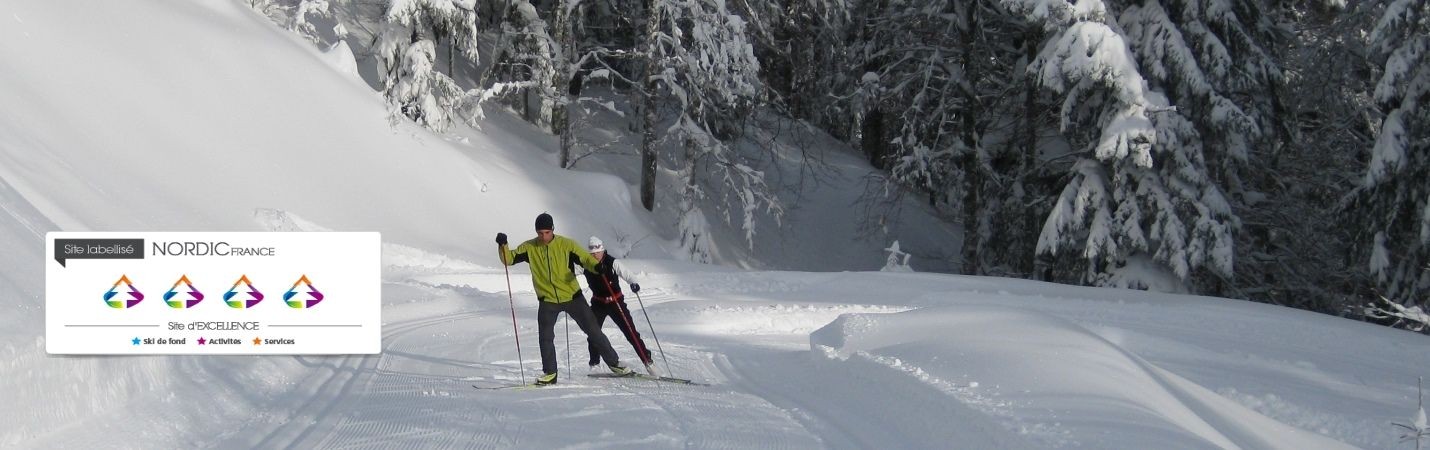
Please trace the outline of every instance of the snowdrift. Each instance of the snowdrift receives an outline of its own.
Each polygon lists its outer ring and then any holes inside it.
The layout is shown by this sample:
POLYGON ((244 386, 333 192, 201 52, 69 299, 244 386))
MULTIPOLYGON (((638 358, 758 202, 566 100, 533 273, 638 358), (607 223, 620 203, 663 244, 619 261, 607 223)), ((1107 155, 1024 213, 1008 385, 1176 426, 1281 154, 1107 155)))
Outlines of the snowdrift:
POLYGON ((913 312, 879 315, 847 314, 810 335, 811 349, 828 357, 900 372, 987 413, 1045 427, 1037 431, 1050 441, 1041 444, 1059 447, 1073 443, 1096 448, 1353 448, 1335 440, 1276 422, 1139 358, 1098 335, 1067 320, 1034 311, 998 306, 926 307, 913 312))

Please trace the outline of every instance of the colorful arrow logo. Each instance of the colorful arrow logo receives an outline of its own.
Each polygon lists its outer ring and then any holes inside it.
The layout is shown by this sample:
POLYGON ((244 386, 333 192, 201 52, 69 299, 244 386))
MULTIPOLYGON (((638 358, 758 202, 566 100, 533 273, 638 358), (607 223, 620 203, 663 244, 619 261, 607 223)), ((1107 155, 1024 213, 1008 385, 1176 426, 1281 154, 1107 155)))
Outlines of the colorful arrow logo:
POLYGON ((103 296, 104 300, 110 307, 120 309, 131 308, 139 303, 144 299, 144 295, 135 288, 126 274, 121 276, 103 296), (127 300, 112 300, 117 295, 120 283, 125 285, 131 298, 127 300))
POLYGON ((241 309, 253 307, 263 300, 263 294, 255 288, 245 274, 238 280, 233 285, 224 295, 224 300, 230 307, 241 309), (244 287, 250 298, 247 300, 233 300, 238 292, 240 283, 246 287, 244 287))
POLYGON ((179 280, 175 282, 171 289, 164 294, 164 299, 169 306, 177 309, 192 308, 204 299, 204 295, 195 288, 185 274, 179 280), (175 300, 174 298, 178 292, 179 287, 181 284, 185 286, 190 297, 188 300, 175 300))
POLYGON ((300 279, 293 284, 292 288, 284 294, 284 300, 290 307, 300 309, 313 307, 324 299, 324 295, 314 287, 306 275, 302 275, 300 279), (311 299, 305 301, 301 300, 293 300, 300 285, 305 285, 308 293, 311 299))

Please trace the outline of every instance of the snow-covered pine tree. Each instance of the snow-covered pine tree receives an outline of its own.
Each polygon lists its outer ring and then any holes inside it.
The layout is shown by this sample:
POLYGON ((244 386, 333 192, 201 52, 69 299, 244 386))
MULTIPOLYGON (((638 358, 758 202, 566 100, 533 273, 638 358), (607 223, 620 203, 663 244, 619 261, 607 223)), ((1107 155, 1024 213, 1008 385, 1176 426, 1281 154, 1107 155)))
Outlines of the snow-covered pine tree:
POLYGON ((773 193, 766 185, 762 174, 731 145, 743 129, 742 119, 753 111, 760 93, 759 66, 747 37, 743 19, 727 10, 722 0, 650 0, 647 5, 647 34, 642 48, 645 64, 642 160, 642 201, 648 209, 652 208, 657 142, 657 105, 670 113, 670 124, 661 130, 659 140, 672 144, 665 147, 679 149, 669 158, 678 165, 679 180, 684 186, 678 196, 682 241, 710 238, 703 227, 693 226, 707 222, 704 204, 712 208, 710 212, 731 225, 737 220, 748 244, 752 246, 757 219, 766 214, 778 222, 784 210, 773 193))
POLYGON ((1083 281, 1095 285, 1147 288, 1159 285, 1159 273, 1169 272, 1184 284, 1196 270, 1206 270, 1224 278, 1232 276, 1234 214, 1207 172, 1202 154, 1201 139, 1192 123, 1174 112, 1166 96, 1149 88, 1123 34, 1112 23, 1105 6, 1100 0, 1081 0, 1073 4, 1058 0, 1007 0, 1008 7, 1045 26, 1049 39, 1029 69, 1037 75, 1043 86, 1063 96, 1061 114, 1063 134, 1083 154, 1074 165, 1072 176, 1046 221, 1036 251, 1056 257, 1063 250, 1081 249, 1080 259, 1062 265, 1083 281))
POLYGON ((755 2, 747 1, 731 2, 732 10, 743 18, 760 67, 762 97, 759 102, 760 113, 751 117, 748 136, 778 136, 773 138, 744 139, 748 143, 773 151, 771 143, 781 142, 799 152, 794 158, 800 162, 798 177, 781 177, 790 187, 821 179, 830 172, 826 171, 824 147, 815 143, 820 130, 844 142, 853 142, 858 125, 848 100, 863 73, 847 70, 857 66, 854 41, 850 34, 854 8, 860 3, 841 0, 772 0, 755 2))
POLYGON ((437 70, 437 42, 442 37, 450 37, 454 45, 453 51, 475 61, 478 54, 476 20, 472 2, 463 0, 391 0, 384 16, 385 26, 374 47, 384 94, 394 109, 393 116, 400 114, 427 128, 439 131, 446 129, 467 101, 468 94, 448 75, 437 70))
POLYGON ((983 274, 988 253, 984 251, 995 225, 989 205, 998 203, 999 186, 1012 165, 994 165, 990 147, 984 143, 994 125, 1009 118, 999 102, 1008 98, 1008 89, 1017 85, 1018 77, 1012 73, 1019 49, 1005 43, 1022 31, 1011 22, 1012 18, 998 1, 921 1, 891 0, 867 19, 868 36, 862 52, 866 67, 875 69, 864 76, 857 102, 879 108, 886 132, 879 139, 890 144, 889 180, 900 188, 881 188, 880 192, 897 193, 907 188, 928 196, 931 206, 960 209, 964 228, 963 273, 983 274))
POLYGON ((1236 282, 1225 295, 1338 315, 1357 312, 1366 298, 1375 298, 1363 258, 1354 256, 1367 239, 1358 236, 1368 227, 1359 220, 1345 220, 1361 214, 1339 210, 1341 198, 1360 184, 1364 169, 1364 153, 1346 149, 1367 149, 1373 141, 1371 97, 1374 81, 1367 76, 1370 66, 1364 41, 1375 20, 1369 1, 1350 8, 1331 0, 1281 4, 1271 15, 1293 22, 1294 35, 1269 51, 1278 60, 1285 78, 1278 115, 1285 128, 1260 127, 1277 132, 1270 149, 1253 151, 1244 172, 1244 191, 1232 194, 1235 210, 1243 225, 1237 236, 1236 282))
POLYGON ((322 17, 331 18, 332 14, 329 9, 329 2, 326 0, 300 0, 294 12, 293 18, 289 26, 289 30, 299 34, 312 43, 317 44, 321 43, 321 37, 315 25, 308 21, 310 17, 322 17))
POLYGON ((636 33, 628 20, 619 11, 628 12, 633 9, 630 0, 593 3, 570 0, 539 3, 543 9, 526 0, 511 2, 500 22, 500 31, 494 51, 494 62, 479 82, 483 100, 513 93, 522 94, 515 101, 517 109, 525 112, 528 120, 539 125, 549 124, 553 133, 561 137, 557 163, 565 169, 589 153, 575 153, 576 143, 575 132, 581 125, 581 106, 594 106, 623 115, 612 102, 583 95, 585 84, 602 79, 625 87, 637 84, 630 72, 636 33))
POLYGON ((985 246, 1001 250, 983 253, 991 263, 987 270, 991 274, 1037 278, 1038 254, 1036 250, 1042 223, 1063 184, 1060 174, 1064 171, 1056 167, 1063 159, 1056 156, 1043 156, 1048 148, 1059 148, 1057 138, 1046 135, 1056 135, 1058 115, 1040 92, 1038 79, 1028 71, 1026 66, 1036 60, 1043 41, 1044 31, 1040 25, 1025 24, 1014 41, 1021 54, 1010 78, 1017 79, 1020 85, 1011 87, 1007 100, 1015 104, 1003 108, 1015 119, 1008 121, 1002 144, 989 146, 994 155, 991 166, 997 177, 998 186, 990 191, 1000 194, 987 197, 990 222, 1002 225, 992 227, 992 233, 985 241, 985 246))
MULTIPOLYGON (((1214 180, 1244 205, 1250 195, 1242 174, 1251 161, 1269 162, 1280 129, 1284 128, 1279 95, 1284 76, 1271 51, 1289 32, 1275 22, 1269 7, 1261 0, 1149 0, 1125 6, 1118 20, 1151 88, 1166 94, 1177 110, 1167 114, 1179 114, 1194 124, 1214 180)), ((1200 292, 1221 293, 1225 280, 1203 280, 1200 292)), ((1275 175, 1265 170, 1250 174, 1258 181, 1275 175)), ((1247 246, 1238 252, 1247 256, 1258 249, 1247 246)))
POLYGON ((1126 6, 1118 20, 1151 88, 1165 93, 1177 108, 1177 112, 1195 123, 1204 144, 1204 150, 1233 193, 1242 191, 1237 170, 1248 161, 1254 150, 1279 128, 1275 112, 1276 94, 1284 78, 1279 65, 1268 49, 1287 33, 1273 20, 1259 0, 1149 0, 1126 6))
POLYGON ((249 7, 266 17, 270 20, 280 25, 287 22, 286 12, 284 6, 277 0, 245 0, 249 7))
POLYGON ((766 104, 794 118, 808 120, 840 139, 849 140, 854 134, 853 114, 835 93, 853 92, 863 72, 853 73, 856 50, 862 46, 851 46, 849 36, 856 3, 839 0, 775 0, 755 2, 738 2, 739 14, 744 17, 761 66, 761 79, 767 88, 766 104))
POLYGON ((583 95, 585 84, 595 81, 609 81, 612 85, 635 86, 639 77, 629 74, 636 34, 617 10, 628 11, 634 8, 627 2, 584 3, 577 0, 563 0, 543 3, 547 9, 541 10, 526 0, 514 2, 503 22, 495 53, 494 69, 488 70, 479 84, 487 87, 483 94, 488 97, 517 91, 526 95, 518 101, 518 109, 529 112, 528 119, 537 124, 550 124, 553 133, 561 137, 557 163, 565 169, 589 153, 577 154, 575 132, 581 125, 581 106, 594 106, 623 115, 611 102, 583 95))
POLYGON ((625 112, 616 108, 614 102, 587 94, 586 84, 596 82, 604 82, 614 86, 638 86, 631 69, 637 33, 626 14, 639 6, 632 0, 608 1, 597 4, 583 3, 578 0, 562 0, 555 3, 551 15, 555 17, 553 38, 556 43, 558 59, 555 64, 552 130, 560 136, 559 165, 569 167, 581 158, 594 153, 595 149, 577 154, 575 130, 582 125, 586 107, 596 107, 624 117, 625 112))
POLYGON ((1430 289, 1430 271, 1421 270, 1430 263, 1430 0, 1394 0, 1387 4, 1370 35, 1371 50, 1381 64, 1382 72, 1374 91, 1374 99, 1383 116, 1362 183, 1352 195, 1374 234, 1371 245, 1369 270, 1386 297, 1400 301, 1406 306, 1422 304, 1430 289))
POLYGON ((557 85, 565 63, 559 44, 551 34, 551 29, 534 5, 525 0, 519 0, 511 3, 506 15, 500 22, 500 33, 496 45, 494 62, 484 73, 480 83, 482 95, 471 119, 476 120, 483 116, 480 105, 482 101, 512 93, 521 93, 516 99, 518 111, 527 111, 527 120, 539 125, 551 122, 552 105, 562 101, 562 89, 558 89, 557 85), (532 96, 535 96, 536 109, 532 109, 532 96))

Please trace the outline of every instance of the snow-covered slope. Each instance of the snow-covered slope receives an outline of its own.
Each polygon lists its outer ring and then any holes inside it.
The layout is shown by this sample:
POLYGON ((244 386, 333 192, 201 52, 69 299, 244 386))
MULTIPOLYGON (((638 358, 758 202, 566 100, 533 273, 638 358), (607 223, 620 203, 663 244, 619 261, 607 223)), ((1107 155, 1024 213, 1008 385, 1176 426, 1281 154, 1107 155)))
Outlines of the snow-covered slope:
MULTIPOLYGON (((786 202, 783 218, 777 222, 764 216, 754 224, 753 242, 747 242, 736 213, 733 226, 713 227, 712 259, 720 264, 751 268, 822 271, 841 270, 877 270, 887 262, 885 249, 897 240, 903 250, 912 254, 911 265, 920 271, 955 272, 959 267, 962 231, 934 217, 925 200, 912 195, 888 202, 881 182, 870 178, 877 175, 865 156, 817 130, 763 113, 753 120, 764 125, 747 130, 752 134, 735 146, 769 176, 770 187, 786 202)), ((587 125, 578 132, 575 169, 610 173, 632 185, 632 197, 637 196, 640 135, 630 131, 628 119, 602 108, 581 107, 576 119, 587 125), (589 156, 590 147, 602 147, 589 156)), ((673 228, 678 220, 679 189, 658 189, 655 195, 657 220, 673 228)), ((662 186, 680 186, 676 168, 664 167, 657 176, 662 186)), ((623 99, 618 95, 606 93, 620 104, 623 99)), ((706 219, 719 222, 718 213, 706 219)))
MULTIPOLYGON (((390 127, 382 100, 366 86, 331 67, 316 48, 281 31, 236 1, 211 0, 192 2, 149 1, 77 5, 38 1, 7 2, 0 30, 0 229, 0 333, 0 376, 11 387, 0 392, 0 445, 57 437, 79 448, 114 438, 131 447, 172 448, 231 422, 249 420, 271 399, 301 397, 317 387, 296 381, 325 374, 322 363, 286 358, 61 358, 43 354, 43 232, 57 230, 262 230, 279 226, 286 210, 338 230, 380 230, 387 242, 473 259, 489 252, 497 230, 528 234, 536 213, 552 211, 562 232, 580 235, 617 228, 639 235, 651 234, 640 216, 632 214, 624 184, 609 176, 559 171, 533 155, 527 126, 496 116, 483 133, 439 138, 403 122, 390 127), (132 417, 127 424, 106 417, 132 417)), ((401 265, 407 252, 389 251, 389 261, 401 265)))
POLYGON ((258 229, 252 214, 259 208, 285 209, 344 230, 377 230, 391 240, 450 254, 473 254, 499 230, 528 232, 537 213, 551 210, 561 232, 576 236, 617 228, 639 236, 650 232, 630 205, 625 186, 608 176, 560 171, 531 154, 527 128, 502 116, 485 125, 488 131, 443 139, 404 123, 389 126, 385 107, 376 93, 329 67, 317 48, 280 31, 235 1, 210 0, 195 2, 144 2, 71 8, 39 2, 16 2, 8 9, 0 49, 0 95, 6 105, 0 112, 0 176, 41 212, 64 230, 127 230, 258 229))
MULTIPOLYGON (((512 277, 525 360, 518 361, 511 332, 506 279, 488 255, 497 230, 523 236, 537 212, 551 211, 564 235, 658 236, 663 225, 631 203, 631 188, 617 177, 559 170, 546 158, 553 140, 506 114, 492 113, 482 128, 438 137, 404 123, 391 126, 378 95, 334 66, 348 67, 339 53, 325 55, 234 2, 219 0, 68 3, 19 0, 0 17, 0 274, 0 448, 377 447, 548 447, 1211 448, 1390 448, 1396 444, 1390 421, 1408 418, 1414 407, 1414 377, 1430 371, 1430 341, 1425 336, 1277 307, 1221 299, 1071 287, 1013 280, 924 274, 767 272, 680 263, 639 252, 631 264, 645 279, 636 319, 654 324, 664 369, 712 386, 673 386, 642 380, 588 379, 579 336, 559 389, 480 391, 470 386, 514 385, 537 369, 535 304, 523 266, 512 277), (43 353, 43 234, 53 230, 375 230, 383 232, 383 355, 364 357, 52 357, 43 353)), ((783 249, 800 267, 840 267, 812 248, 839 248, 850 227, 810 224, 794 235, 810 239, 783 249)), ((831 221, 842 214, 825 205, 808 216, 831 221)), ((611 326, 606 328, 623 357, 633 353, 611 326)), ((824 197, 834 206, 847 192, 824 197)))

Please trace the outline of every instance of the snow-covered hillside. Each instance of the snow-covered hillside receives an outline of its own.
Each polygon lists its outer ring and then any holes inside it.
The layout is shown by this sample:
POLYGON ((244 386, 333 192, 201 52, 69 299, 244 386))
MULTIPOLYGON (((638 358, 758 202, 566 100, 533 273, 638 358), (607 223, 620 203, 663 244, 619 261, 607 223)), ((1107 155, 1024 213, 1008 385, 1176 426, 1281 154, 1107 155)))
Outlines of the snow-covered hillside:
MULTIPOLYGON (((664 219, 643 212, 622 177, 556 169, 549 157, 553 139, 508 114, 494 111, 479 130, 461 129, 440 137, 406 123, 390 125, 382 98, 304 40, 283 32, 238 2, 228 0, 100 2, 84 4, 19 0, 0 17, 0 269, 0 448, 614 447, 1145 448, 1393 448, 1397 437, 1390 423, 1413 414, 1416 376, 1430 375, 1430 340, 1426 336, 1283 308, 1222 299, 1071 287, 1014 280, 927 274, 751 271, 671 261, 664 219), (44 354, 43 233, 58 230, 373 230, 383 232, 383 353, 373 357, 61 357, 44 354), (638 322, 648 313, 670 372, 711 386, 676 386, 637 379, 588 379, 580 339, 556 389, 491 391, 470 387, 518 384, 522 366, 529 379, 537 367, 534 297, 523 265, 511 275, 525 360, 517 361, 505 277, 489 253, 497 230, 524 237, 542 210, 555 214, 558 232, 579 239, 598 233, 644 277, 638 322)), ((792 267, 828 269, 878 267, 878 242, 855 243, 846 205, 860 187, 844 184, 804 204, 780 232, 765 235, 750 260, 792 267)), ((833 153, 834 180, 858 180, 857 158, 833 153)), ((606 329, 623 357, 634 355, 612 326, 606 329)), ((617 159, 591 160, 601 170, 622 163, 617 159)))

